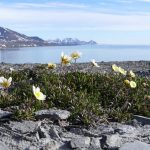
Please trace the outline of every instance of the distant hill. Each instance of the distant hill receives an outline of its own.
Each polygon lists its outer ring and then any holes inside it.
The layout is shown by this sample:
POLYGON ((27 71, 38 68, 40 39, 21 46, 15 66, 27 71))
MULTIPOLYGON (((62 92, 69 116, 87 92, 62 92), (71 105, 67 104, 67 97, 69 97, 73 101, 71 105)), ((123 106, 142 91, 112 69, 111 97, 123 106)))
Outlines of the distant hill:
POLYGON ((54 45, 59 46, 57 45, 62 46, 66 46, 81 45, 87 45, 88 44, 93 45, 98 44, 96 42, 92 40, 87 42, 85 41, 79 41, 81 40, 74 38, 76 39, 70 38, 66 38, 62 40, 58 39, 54 40, 48 40, 47 42, 51 45, 56 46, 54 45))
POLYGON ((54 40, 50 40, 46 41, 40 38, 35 36, 31 37, 25 35, 12 30, 6 28, 0 27, 0 48, 10 48, 25 47, 29 47, 46 46, 68 46, 77 45, 96 44, 96 42, 91 40, 92 41, 87 42, 85 41, 81 41, 77 39, 67 38, 62 40, 58 39, 54 40))
POLYGON ((4 48, 8 47, 6 48, 21 47, 31 47, 40 46, 44 46, 48 45, 48 43, 44 41, 44 40, 38 37, 30 37, 23 34, 21 34, 12 30, 5 28, 0 27, 0 48, 4 48))

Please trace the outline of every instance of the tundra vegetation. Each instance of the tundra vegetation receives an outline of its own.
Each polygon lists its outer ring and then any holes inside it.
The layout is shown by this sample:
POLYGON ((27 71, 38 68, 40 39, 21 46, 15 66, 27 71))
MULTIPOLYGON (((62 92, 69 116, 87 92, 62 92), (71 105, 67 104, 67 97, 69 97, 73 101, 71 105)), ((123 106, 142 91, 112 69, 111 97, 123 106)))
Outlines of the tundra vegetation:
MULTIPOLYGON (((112 64, 112 73, 90 73, 80 72, 76 70, 72 72, 63 73, 55 73, 53 70, 57 68, 56 64, 50 63, 48 65, 44 64, 38 66, 31 69, 26 69, 18 71, 13 70, 9 72, 6 72, 0 69, 0 108, 6 110, 10 110, 14 113, 13 118, 17 120, 35 120, 34 114, 37 110, 52 108, 57 108, 67 110, 71 112, 71 117, 70 115, 69 121, 74 124, 85 124, 83 125, 93 124, 99 121, 104 122, 114 121, 123 122, 129 121, 135 114, 150 117, 150 79, 146 77, 140 77, 135 74, 131 69, 127 71, 122 68, 112 64)), ((72 59, 74 59, 75 64, 77 59, 80 58, 81 54, 76 52, 75 54, 71 54, 71 57, 63 54, 63 52, 61 56, 61 63, 62 67, 67 67, 68 64, 70 64, 72 59)), ((93 59, 91 62, 91 69, 94 67, 100 67, 93 59)))

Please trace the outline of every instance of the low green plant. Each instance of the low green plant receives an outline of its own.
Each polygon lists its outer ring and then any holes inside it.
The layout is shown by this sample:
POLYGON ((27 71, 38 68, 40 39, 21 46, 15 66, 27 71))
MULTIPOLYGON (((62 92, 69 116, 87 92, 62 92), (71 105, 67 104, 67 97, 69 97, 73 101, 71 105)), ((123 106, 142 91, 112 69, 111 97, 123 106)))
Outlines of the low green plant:
POLYGON ((134 114, 150 117, 150 97, 148 97, 150 94, 150 82, 149 78, 143 77, 135 77, 134 81, 136 82, 136 88, 132 88, 126 85, 123 81, 127 79, 127 77, 120 74, 111 73, 107 74, 95 73, 72 72, 63 74, 57 74, 47 69, 45 65, 38 66, 31 70, 27 69, 21 71, 17 71, 10 73, 1 71, 0 74, 2 76, 9 77, 11 76, 13 80, 12 84, 8 90, 0 90, 0 108, 6 108, 14 106, 18 106, 18 110, 14 110, 14 119, 34 119, 34 112, 41 109, 45 109, 54 107, 71 111, 70 121, 73 123, 92 124, 100 119, 103 121, 127 121, 131 119, 134 114), (46 96, 46 101, 41 101, 37 100, 33 94, 32 85, 39 86, 41 90, 46 96))

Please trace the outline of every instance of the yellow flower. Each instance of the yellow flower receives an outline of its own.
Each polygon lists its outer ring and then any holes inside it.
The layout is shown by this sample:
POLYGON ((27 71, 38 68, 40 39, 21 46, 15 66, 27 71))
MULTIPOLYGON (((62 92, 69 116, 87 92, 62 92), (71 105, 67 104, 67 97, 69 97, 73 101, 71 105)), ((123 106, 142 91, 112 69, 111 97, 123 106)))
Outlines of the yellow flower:
POLYGON ((136 88, 137 84, 136 86, 136 82, 132 81, 130 81, 130 87, 132 88, 136 88))
POLYGON ((76 60, 77 59, 81 57, 82 53, 80 52, 74 52, 71 54, 71 58, 76 60))
POLYGON ((131 84, 130 83, 130 81, 128 80, 124 80, 124 83, 127 85, 131 84))
POLYGON ((61 58, 61 64, 63 65, 67 65, 71 63, 71 57, 70 57, 66 55, 65 56, 63 52, 62 51, 61 58))
POLYGON ((112 70, 116 72, 119 72, 119 67, 115 64, 112 65, 112 70))
POLYGON ((95 59, 92 59, 91 61, 92 67, 100 67, 95 61, 95 59))
POLYGON ((135 78, 135 74, 131 69, 128 74, 130 77, 135 78))
POLYGON ((40 88, 38 86, 37 89, 34 85, 33 88, 33 93, 36 98, 36 99, 41 100, 45 100, 46 99, 46 95, 44 95, 41 91, 40 93, 40 88))
POLYGON ((12 77, 8 78, 10 79, 3 78, 5 77, 0 77, 0 87, 2 88, 6 88, 10 87, 12 81, 12 77))
POLYGON ((55 69, 56 68, 56 64, 52 63, 48 63, 48 68, 51 69, 55 69))
POLYGON ((124 75, 128 74, 127 73, 127 70, 126 72, 123 68, 120 67, 118 68, 120 73, 124 75))

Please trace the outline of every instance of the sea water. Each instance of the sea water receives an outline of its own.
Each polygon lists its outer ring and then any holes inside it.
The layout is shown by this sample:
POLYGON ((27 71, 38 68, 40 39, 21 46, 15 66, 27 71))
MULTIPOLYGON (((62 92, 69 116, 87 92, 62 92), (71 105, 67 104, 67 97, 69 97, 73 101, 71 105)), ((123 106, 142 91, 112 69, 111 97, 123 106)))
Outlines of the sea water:
POLYGON ((150 46, 143 46, 131 45, 133 46, 127 45, 83 45, 81 46, 59 46, 39 47, 32 47, 18 48, 4 49, 0 50, 0 62, 11 63, 38 63, 46 63, 50 62, 59 63, 60 61, 61 52, 65 52, 63 53, 69 55, 73 52, 78 51, 82 53, 82 57, 77 61, 80 62, 88 62, 92 60, 90 59, 94 59, 99 62, 100 61, 107 61, 105 62, 112 61, 133 61, 146 60, 150 60, 150 46))

